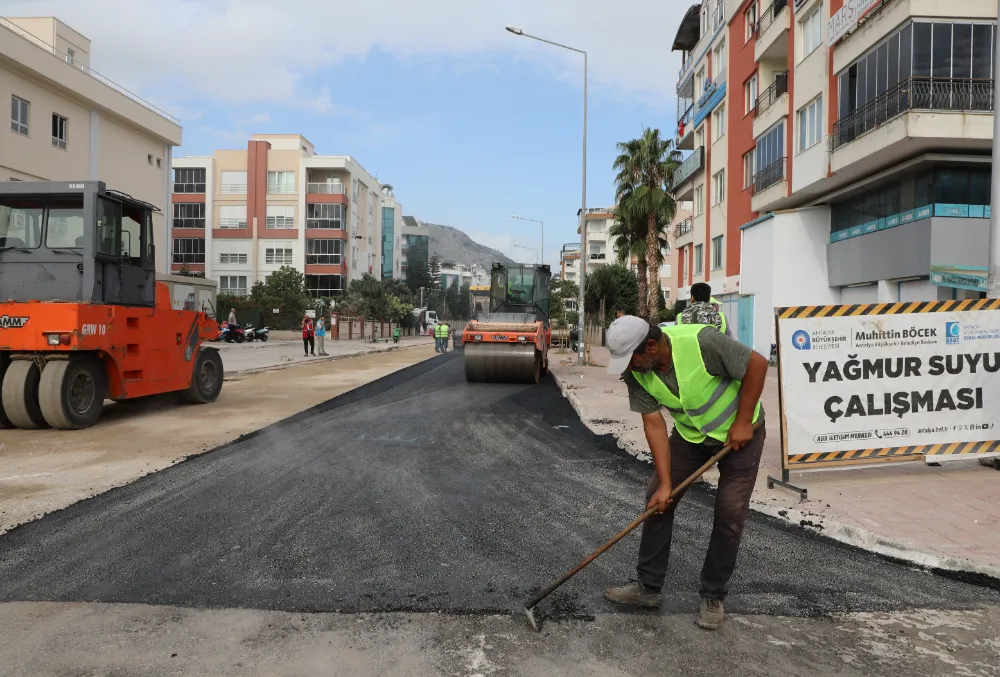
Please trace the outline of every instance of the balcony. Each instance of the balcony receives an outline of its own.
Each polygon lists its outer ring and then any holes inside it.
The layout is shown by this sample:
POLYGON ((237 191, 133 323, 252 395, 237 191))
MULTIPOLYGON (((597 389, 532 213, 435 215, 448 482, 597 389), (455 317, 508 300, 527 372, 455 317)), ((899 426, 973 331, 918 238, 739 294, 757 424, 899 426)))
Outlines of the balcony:
POLYGON ((307 194, 338 195, 346 195, 346 187, 341 183, 325 183, 311 182, 307 184, 307 194))
POLYGON ((278 184, 268 183, 266 190, 267 194, 276 195, 293 195, 297 192, 294 184, 278 184))
POLYGON ((787 197, 788 191, 787 166, 786 158, 782 158, 764 168, 754 175, 752 182, 751 210, 759 212, 766 212, 769 205, 780 199, 787 197))
POLYGON ((247 192, 247 184, 223 183, 221 186, 221 194, 234 194, 245 195, 247 192))
POLYGON ((757 138, 769 129, 783 117, 787 116, 789 111, 788 78, 788 71, 777 73, 773 83, 758 96, 754 111, 753 132, 754 138, 757 138))
POLYGON ((755 60, 759 62, 764 59, 773 59, 785 61, 788 55, 788 33, 790 29, 791 11, 788 6, 788 0, 775 0, 761 14, 755 33, 756 40, 754 50, 755 60))
POLYGON ((686 158, 674 172, 674 179, 671 188, 675 194, 676 200, 690 200, 693 193, 693 181, 686 186, 682 185, 704 168, 704 146, 698 148, 687 158, 686 158))
POLYGON ((687 109, 678 119, 676 148, 680 150, 694 150, 694 125, 692 124, 694 113, 694 106, 692 103, 687 109))
POLYGON ((343 231, 342 220, 338 219, 318 218, 306 218, 306 230, 343 231))

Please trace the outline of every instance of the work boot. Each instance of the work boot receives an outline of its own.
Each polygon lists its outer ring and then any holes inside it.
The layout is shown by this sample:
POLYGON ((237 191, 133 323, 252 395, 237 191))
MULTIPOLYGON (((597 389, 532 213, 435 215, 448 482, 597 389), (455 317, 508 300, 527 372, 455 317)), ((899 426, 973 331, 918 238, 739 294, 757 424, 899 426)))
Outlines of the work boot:
POLYGON ((609 601, 617 604, 646 607, 650 608, 660 606, 662 599, 662 594, 660 590, 648 587, 638 582, 634 582, 620 587, 615 587, 605 590, 604 597, 609 601))
POLYGON ((714 598, 702 598, 701 603, 700 610, 697 621, 697 625, 702 628, 708 630, 718 630, 722 626, 724 618, 724 610, 722 601, 714 598))

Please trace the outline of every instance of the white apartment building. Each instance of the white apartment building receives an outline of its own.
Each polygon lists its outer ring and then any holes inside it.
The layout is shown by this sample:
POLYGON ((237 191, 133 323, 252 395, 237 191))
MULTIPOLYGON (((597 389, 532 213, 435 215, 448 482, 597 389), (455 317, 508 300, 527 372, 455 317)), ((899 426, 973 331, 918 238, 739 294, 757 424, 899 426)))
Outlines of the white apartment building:
POLYGON ((170 171, 173 148, 181 144, 182 130, 177 119, 90 68, 92 48, 88 39, 54 17, 8 18, 0 18, 0 99, 10 119, 0 131, 0 181, 85 180, 105 182, 108 188, 127 193, 161 209, 153 217, 158 271, 170 271, 169 224, 172 212, 171 204, 170 171))
POLYGON ((402 205, 396 201, 392 186, 380 183, 351 156, 319 156, 310 142, 300 135, 252 135, 246 150, 218 150, 211 156, 174 158, 173 165, 174 222, 172 232, 172 270, 198 272, 220 281, 220 292, 241 295, 285 264, 304 272, 309 292, 316 296, 335 296, 345 291, 350 281, 369 273, 379 277, 405 277, 401 256, 403 235, 402 205))

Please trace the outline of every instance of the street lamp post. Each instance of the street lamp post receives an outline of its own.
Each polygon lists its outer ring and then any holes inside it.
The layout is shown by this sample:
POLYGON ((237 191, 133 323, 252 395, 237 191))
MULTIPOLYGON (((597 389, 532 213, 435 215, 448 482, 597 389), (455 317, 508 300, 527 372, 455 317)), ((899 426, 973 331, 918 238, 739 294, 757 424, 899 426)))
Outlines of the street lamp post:
POLYGON ((541 233, 541 239, 539 257, 540 262, 544 265, 544 225, 543 221, 513 215, 511 218, 519 220, 527 221, 540 224, 541 233))
POLYGON ((583 116, 583 146, 582 181, 582 198, 580 215, 581 237, 581 265, 578 304, 578 330, 580 338, 579 344, 578 363, 581 367, 584 363, 584 300, 586 269, 583 259, 586 255, 586 224, 585 220, 586 210, 587 158, 587 75, 588 66, 587 52, 582 50, 524 33, 521 29, 507 25, 506 30, 514 35, 526 37, 578 53, 583 55, 584 63, 583 116))
POLYGON ((539 260, 539 250, 533 248, 514 244, 516 245, 512 245, 516 248, 520 248, 532 251, 535 253, 536 259, 536 265, 538 264, 539 260))
MULTIPOLYGON (((993 299, 1000 298, 1000 213, 1000 173, 994 163, 992 171, 991 184, 991 205, 990 238, 988 254, 986 298, 993 299)), ((994 83, 994 102, 993 109, 994 117, 992 151, 994 162, 1000 152, 1000 108, 1000 91, 994 83)), ((995 45, 995 60, 1000 54, 1000 39, 995 45)), ((1000 12, 1000 0, 998 0, 998 12, 1000 12)))

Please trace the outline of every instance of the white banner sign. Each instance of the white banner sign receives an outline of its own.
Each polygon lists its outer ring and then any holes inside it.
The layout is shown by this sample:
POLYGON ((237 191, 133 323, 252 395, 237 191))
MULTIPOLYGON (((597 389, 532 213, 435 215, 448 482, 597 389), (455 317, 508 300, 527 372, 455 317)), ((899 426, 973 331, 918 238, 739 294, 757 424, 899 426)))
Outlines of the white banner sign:
MULTIPOLYGON (((1000 440, 996 427, 1000 421, 1000 310, 955 312, 921 312, 849 316, 848 307, 836 306, 814 311, 804 307, 798 315, 828 315, 821 317, 785 317, 798 309, 779 315, 782 398, 787 425, 785 452, 789 460, 802 454, 821 454, 839 461, 835 452, 1000 440)), ((956 453, 956 447, 944 451, 930 448, 919 453, 956 453)), ((905 304, 912 309, 923 304, 905 304)), ((963 454, 977 451, 963 448, 963 454)))
POLYGON ((832 46, 845 34, 856 26, 864 15, 883 0, 846 0, 840 10, 833 14, 828 22, 827 45, 832 46))

